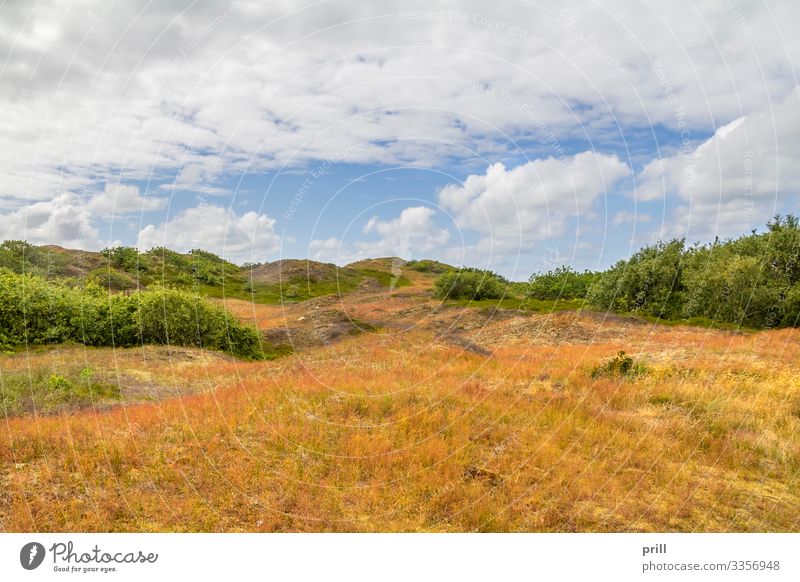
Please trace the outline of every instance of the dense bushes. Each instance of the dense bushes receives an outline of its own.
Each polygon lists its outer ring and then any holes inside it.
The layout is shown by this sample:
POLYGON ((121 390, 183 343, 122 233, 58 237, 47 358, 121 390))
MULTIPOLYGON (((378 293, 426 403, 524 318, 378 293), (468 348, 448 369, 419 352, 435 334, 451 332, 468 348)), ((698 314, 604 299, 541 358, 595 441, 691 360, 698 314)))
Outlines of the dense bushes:
POLYGON ((682 313, 683 317, 702 317, 754 327, 774 327, 797 326, 800 313, 800 225, 794 216, 783 218, 777 217, 770 222, 766 233, 754 234, 731 241, 690 249, 684 260, 685 301, 682 313))
POLYGON ((684 249, 684 242, 680 239, 645 247, 634 254, 630 259, 617 262, 613 267, 599 276, 589 290, 588 299, 592 304, 617 311, 630 311, 659 317, 672 318, 679 316, 684 298, 684 290, 682 274, 682 260, 684 249))
POLYGON ((157 288, 141 292, 132 297, 136 308, 132 319, 139 326, 142 342, 149 343, 203 346, 230 352, 238 356, 255 357, 260 354, 259 335, 254 329, 241 325, 226 310, 211 302, 189 293, 171 289, 157 288))
POLYGON ((0 268, 6 268, 16 272, 23 272, 39 274, 47 274, 49 263, 49 257, 44 249, 30 244, 25 241, 15 240, 7 240, 0 243, 0 268))
POLYGON ((592 283, 597 275, 589 271, 578 273, 570 267, 564 266, 547 272, 534 274, 531 278, 525 293, 531 298, 544 300, 585 298, 592 283))
POLYGON ((697 245, 686 249, 683 241, 677 240, 646 247, 627 260, 620 261, 594 281, 587 295, 590 302, 596 306, 617 311, 627 311, 671 319, 685 319, 700 318, 716 322, 762 328, 798 325, 800 317, 800 224, 794 216, 777 217, 768 223, 766 232, 704 246, 697 245))
POLYGON ((128 246, 119 246, 108 248, 101 250, 101 255, 108 260, 111 267, 128 272, 134 272, 147 269, 147 263, 140 261, 140 254, 137 248, 128 246))
POLYGON ((436 297, 443 299, 466 299, 471 300, 494 299, 502 298, 507 292, 508 282, 500 276, 488 271, 465 268, 452 270, 439 276, 434 283, 434 293, 436 297))
POLYGON ((109 268, 122 273, 134 275, 144 285, 167 282, 181 287, 189 287, 195 284, 216 286, 224 284, 225 279, 241 279, 239 267, 209 252, 194 248, 187 254, 181 254, 164 247, 157 247, 143 253, 134 247, 118 246, 104 249, 100 253, 106 260, 109 268))
POLYGON ((241 325, 223 308, 197 295, 188 292, 156 286, 129 294, 110 294, 97 285, 90 284, 83 288, 48 282, 36 276, 15 274, 7 270, 0 270, 0 345, 7 349, 18 345, 75 342, 93 346, 128 346, 144 344, 165 344, 202 347, 229 352, 240 357, 257 358, 262 354, 258 333, 254 329, 241 325))

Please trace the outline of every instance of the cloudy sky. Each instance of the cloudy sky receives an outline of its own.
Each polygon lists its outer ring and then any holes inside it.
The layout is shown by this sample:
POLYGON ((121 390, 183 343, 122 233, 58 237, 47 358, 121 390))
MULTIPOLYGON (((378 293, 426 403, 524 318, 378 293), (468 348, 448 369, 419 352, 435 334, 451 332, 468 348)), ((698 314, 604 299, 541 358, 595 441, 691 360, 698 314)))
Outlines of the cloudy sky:
POLYGON ((683 237, 699 242, 749 232, 777 212, 797 212, 800 175, 799 5, 796 0, 634 1, 533 2, 524 0, 438 2, 274 1, 7 0, 0 4, 0 237, 93 250, 116 244, 208 249, 238 262, 309 256, 342 264, 361 257, 396 255, 488 267, 518 279, 562 263, 581 268, 603 267, 658 238, 683 237))

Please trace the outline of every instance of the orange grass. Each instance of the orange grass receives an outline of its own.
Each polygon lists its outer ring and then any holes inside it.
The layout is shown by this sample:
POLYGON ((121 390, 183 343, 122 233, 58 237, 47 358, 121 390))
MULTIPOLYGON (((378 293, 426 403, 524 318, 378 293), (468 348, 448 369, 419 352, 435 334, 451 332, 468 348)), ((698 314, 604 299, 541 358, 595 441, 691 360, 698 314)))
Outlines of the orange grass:
MULTIPOLYGON (((603 340, 570 343, 521 338, 496 339, 489 358, 436 342, 431 331, 368 334, 271 362, 245 363, 189 350, 147 359, 141 350, 87 350, 75 347, 4 359, 1 370, 41 366, 56 370, 77 359, 124 375, 148 374, 164 385, 198 386, 204 391, 164 400, 59 415, 6 418, 0 433, 0 530, 11 531, 799 531, 800 508, 800 338, 794 329, 743 335, 698 328, 608 324, 588 316, 568 316, 591 331, 614 327, 603 340), (633 379, 593 378, 590 370, 622 349, 645 363, 647 372, 633 379)), ((280 307, 256 307, 264 319, 280 318, 280 307)))

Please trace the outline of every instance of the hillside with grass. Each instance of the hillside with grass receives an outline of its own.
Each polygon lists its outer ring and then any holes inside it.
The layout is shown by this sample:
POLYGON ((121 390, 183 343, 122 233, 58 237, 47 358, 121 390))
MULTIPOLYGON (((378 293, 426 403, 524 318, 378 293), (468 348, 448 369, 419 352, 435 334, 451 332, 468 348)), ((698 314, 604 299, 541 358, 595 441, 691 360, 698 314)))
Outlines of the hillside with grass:
POLYGON ((387 287, 409 285, 408 279, 400 275, 393 281, 390 270, 357 264, 343 267, 310 260, 280 260, 269 263, 240 265, 233 264, 212 253, 198 249, 183 254, 161 247, 142 252, 133 247, 120 246, 97 252, 67 249, 52 245, 36 246, 23 241, 5 241, 0 244, 0 267, 19 274, 23 273, 78 286, 91 283, 113 292, 124 292, 156 285, 194 291, 209 297, 230 297, 251 300, 258 303, 274 303, 300 301, 319 296, 352 291, 362 286, 387 287))
POLYGON ((800 525, 800 337, 796 326, 798 224, 790 218, 773 221, 766 232, 704 246, 673 241, 647 248, 599 273, 560 268, 519 284, 486 270, 388 257, 361 261, 343 267, 301 259, 238 267, 204 251, 108 249, 100 254, 6 241, 0 248, 0 404, 5 426, 0 433, 0 531, 692 531, 799 531, 800 525))

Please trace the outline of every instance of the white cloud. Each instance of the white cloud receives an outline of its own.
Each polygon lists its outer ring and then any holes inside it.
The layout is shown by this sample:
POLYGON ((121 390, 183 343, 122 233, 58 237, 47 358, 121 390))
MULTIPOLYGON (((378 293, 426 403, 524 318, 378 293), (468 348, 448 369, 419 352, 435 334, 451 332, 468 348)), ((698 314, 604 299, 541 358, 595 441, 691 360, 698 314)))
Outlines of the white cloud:
MULTIPOLYGON (((387 165, 406 164, 476 174, 475 167, 522 153, 542 159, 513 169, 500 164, 441 193, 462 227, 477 230, 481 241, 460 252, 512 252, 537 240, 564 233, 574 217, 587 218, 607 187, 625 175, 625 165, 611 156, 576 157, 568 172, 555 161, 578 142, 601 151, 630 146, 633 166, 657 156, 642 134, 661 139, 660 124, 691 138, 690 163, 680 154, 649 164, 639 176, 639 199, 655 199, 667 192, 666 209, 677 208, 668 232, 740 232, 758 224, 798 191, 797 92, 800 40, 792 28, 800 16, 800 5, 792 0, 770 2, 632 3, 626 0, 504 3, 397 0, 375 3, 341 0, 302 7, 290 0, 268 2, 46 0, 4 3, 0 23, 0 52, 8 57, 0 90, 0 201, 4 235, 72 245, 99 246, 98 228, 116 202, 115 214, 162 209, 161 199, 126 190, 90 196, 121 175, 154 191, 196 191, 225 197, 244 174, 301 170, 328 160, 387 165), (713 138, 695 150, 694 140, 717 129, 713 138), (694 185, 686 179, 688 169, 696 173, 694 185)), ((377 240, 348 246, 349 253, 399 254, 393 248, 414 250, 392 231, 394 220, 375 221, 377 240)), ((146 227, 143 238, 166 238, 171 224, 189 246, 221 245, 219 233, 201 237, 181 215, 163 225, 146 227)), ((247 238, 235 229, 228 242, 236 256, 247 256, 247 238)), ((413 244, 420 248, 443 234, 434 228, 413 244)), ((253 215, 260 229, 271 218, 253 215)))
POLYGON ((341 242, 337 237, 332 237, 325 239, 313 239, 311 242, 309 247, 311 251, 317 251, 321 250, 330 251, 336 250, 340 246, 341 242))
POLYGON ((177 173, 175 179, 171 182, 160 185, 159 188, 163 190, 180 191, 194 191, 209 195, 226 195, 232 192, 228 189, 212 185, 215 173, 215 164, 209 164, 205 158, 199 162, 194 162, 181 167, 177 173))
POLYGON ((612 219, 612 225, 617 226, 628 223, 648 223, 652 221, 652 215, 644 213, 632 212, 624 210, 616 212, 612 219))
POLYGON ((92 226, 90 213, 80 199, 70 193, 64 193, 48 201, 36 202, 7 213, 0 214, 0 240, 11 239, 23 239, 36 244, 55 244, 70 248, 97 249, 103 246, 96 229, 92 226))
MULTIPOLYGON (((799 42, 791 27, 800 10, 791 0, 766 4, 704 3, 687 8, 684 3, 570 2, 557 4, 460 2, 456 11, 448 1, 395 0, 375 4, 347 0, 299 7, 295 2, 107 2, 95 0, 48 0, 5 6, 0 29, 0 52, 10 57, 0 94, 0 135, 7 136, 8 163, 0 167, 0 180, 15 187, 7 196, 46 199, 61 193, 46 176, 96 176, 97 182, 124 169, 128 177, 166 179, 185 167, 175 187, 195 189, 228 173, 300 165, 312 160, 333 159, 353 147, 353 162, 437 164, 445 157, 514 150, 504 135, 517 139, 553 134, 560 140, 595 131, 604 136, 618 124, 644 126, 651 122, 677 127, 676 101, 686 123, 707 129, 749 114, 788 94, 796 83, 799 42), (407 16, 418 9, 434 15, 422 19, 407 16), (20 183, 19 176, 34 176, 33 182, 20 183)), ((544 142, 545 155, 556 155, 557 144, 544 142)), ((212 184, 210 193, 225 193, 212 184)))
POLYGON ((338 264, 344 264, 338 253, 343 249, 342 242, 336 237, 330 237, 326 239, 312 239, 309 244, 308 253, 309 258, 319 261, 330 262, 338 264))
POLYGON ((450 240, 450 230, 438 226, 434 220, 435 212, 432 208, 422 206, 405 208, 397 218, 385 221, 375 216, 368 221, 363 230, 365 234, 376 233, 381 237, 378 241, 370 242, 359 241, 356 246, 363 254, 374 256, 397 256, 408 259, 421 257, 426 253, 443 246, 450 240))
POLYGON ((138 239, 138 247, 143 250, 159 246, 163 246, 180 251, 187 251, 194 248, 200 248, 217 254, 228 260, 239 262, 262 262, 280 248, 280 236, 274 232, 275 220, 266 215, 253 212, 238 215, 234 210, 208 204, 200 204, 199 206, 185 210, 170 220, 159 225, 149 225, 140 231, 138 239))
POLYGON ((309 245, 309 255, 312 259, 333 262, 341 265, 368 258, 393 256, 409 260, 442 256, 448 252, 447 245, 451 238, 451 233, 447 228, 441 227, 435 221, 436 211, 430 207, 419 206, 404 208, 396 218, 385 220, 375 215, 367 221, 362 230, 364 235, 377 235, 377 240, 359 240, 352 242, 347 242, 335 237, 324 239, 313 239, 309 245))
POLYGON ((796 129, 800 126, 800 90, 796 90, 792 95, 766 112, 759 112, 738 119, 717 129, 714 135, 695 149, 650 162, 637 177, 636 198, 642 200, 658 199, 666 195, 676 198, 680 203, 673 221, 668 227, 668 235, 687 235, 691 238, 706 238, 716 235, 723 236, 745 232, 752 228, 762 226, 771 215, 797 202, 800 191, 800 140, 796 129))
POLYGON ((452 212, 459 227, 476 230, 484 236, 478 247, 504 254, 523 251, 533 241, 552 238, 563 234, 569 220, 590 214, 594 203, 617 182, 631 173, 626 164, 613 155, 585 152, 563 160, 552 158, 535 160, 508 170, 502 163, 492 164, 484 174, 471 175, 461 184, 448 185, 439 192, 439 202, 452 212))
POLYGON ((140 213, 164 208, 167 202, 167 198, 147 197, 141 196, 138 186, 107 183, 104 191, 91 198, 87 205, 88 209, 97 214, 104 217, 134 213, 140 213))

